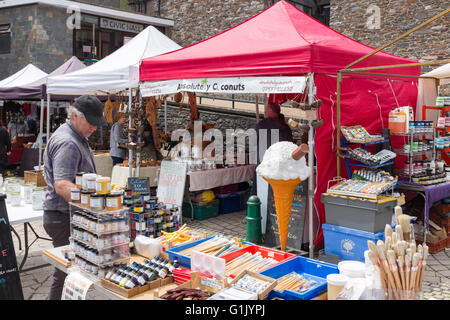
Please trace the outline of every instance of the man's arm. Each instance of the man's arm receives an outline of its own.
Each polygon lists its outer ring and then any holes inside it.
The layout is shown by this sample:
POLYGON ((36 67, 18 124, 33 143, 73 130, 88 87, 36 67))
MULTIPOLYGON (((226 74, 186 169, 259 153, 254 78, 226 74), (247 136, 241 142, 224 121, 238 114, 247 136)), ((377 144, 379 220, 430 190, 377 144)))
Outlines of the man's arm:
POLYGON ((76 188, 76 185, 72 182, 68 180, 55 180, 54 183, 55 190, 58 195, 62 197, 65 201, 70 202, 71 200, 71 190, 72 188, 76 188))

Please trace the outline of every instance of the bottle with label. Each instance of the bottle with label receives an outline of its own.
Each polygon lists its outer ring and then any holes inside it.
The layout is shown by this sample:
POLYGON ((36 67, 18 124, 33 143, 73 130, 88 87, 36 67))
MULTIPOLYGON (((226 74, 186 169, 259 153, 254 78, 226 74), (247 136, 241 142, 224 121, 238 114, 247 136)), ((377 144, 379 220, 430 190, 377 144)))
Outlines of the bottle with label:
POLYGON ((157 274, 150 269, 148 268, 146 269, 145 269, 144 273, 147 279, 146 281, 150 282, 156 280, 157 278, 157 274))
POLYGON ((166 277, 169 273, 169 267, 166 265, 162 265, 158 273, 158 276, 162 279, 166 278, 166 277))
POLYGON ((132 277, 125 283, 124 288, 127 289, 131 289, 137 286, 138 284, 136 277, 132 277))
POLYGON ((170 265, 169 270, 170 274, 172 274, 172 271, 177 268, 179 267, 179 265, 178 260, 174 260, 174 262, 170 265))

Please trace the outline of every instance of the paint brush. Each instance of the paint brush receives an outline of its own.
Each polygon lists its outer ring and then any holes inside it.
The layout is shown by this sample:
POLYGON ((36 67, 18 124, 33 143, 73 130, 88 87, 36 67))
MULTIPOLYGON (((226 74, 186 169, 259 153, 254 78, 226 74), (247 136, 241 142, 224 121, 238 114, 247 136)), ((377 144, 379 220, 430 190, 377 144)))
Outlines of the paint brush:
POLYGON ((392 236, 391 236, 393 244, 397 244, 399 239, 399 238, 396 232, 394 232, 396 231, 392 232, 392 236))
POLYGON ((399 224, 401 227, 403 231, 403 237, 406 241, 410 241, 411 237, 410 234, 411 230, 410 217, 411 216, 403 214, 398 216, 399 224))
POLYGON ((405 273, 404 260, 404 256, 399 256, 397 259, 402 285, 402 290, 406 290, 406 280, 405 273))
POLYGON ((390 237, 392 238, 393 231, 391 225, 387 224, 386 223, 385 230, 385 238, 390 237))
POLYGON ((403 211, 401 207, 397 205, 398 206, 395 206, 394 210, 395 214, 395 218, 396 224, 399 224, 398 216, 403 214, 403 211))
POLYGON ((391 245, 392 241, 390 236, 386 236, 388 237, 385 237, 385 250, 386 252, 391 249, 391 245))
POLYGON ((398 236, 400 241, 403 241, 404 239, 403 234, 403 230, 400 224, 396 225, 396 233, 398 236))
POLYGON ((398 290, 401 290, 402 286, 401 285, 400 277, 399 276, 398 269, 395 257, 395 252, 392 250, 388 250, 387 253, 387 257, 390 267, 390 269, 392 273, 394 276, 395 282, 398 290))
POLYGON ((417 292, 419 288, 419 284, 421 275, 422 266, 423 252, 423 248, 421 244, 420 243, 417 247, 417 252, 419 255, 418 269, 417 276, 415 282, 415 286, 417 292))
POLYGON ((409 248, 406 249, 405 261, 405 265, 406 283, 406 290, 410 290, 410 285, 411 267, 411 261, 412 263, 411 254, 411 249, 409 248))
POLYGON ((387 290, 387 280, 385 277, 384 271, 380 265, 380 263, 377 254, 375 253, 371 250, 369 250, 368 255, 369 258, 378 271, 380 277, 380 281, 384 289, 387 290))
POLYGON ((419 286, 419 291, 423 290, 422 289, 423 280, 424 274, 426 268, 428 255, 429 249, 427 245, 425 244, 424 243, 423 248, 422 264, 421 268, 419 286))
POLYGON ((385 273, 386 273, 388 281, 388 288, 390 287, 393 291, 395 297, 398 298, 397 293, 395 282, 393 275, 390 271, 389 268, 385 253, 385 246, 383 242, 384 241, 378 240, 377 243, 378 254, 382 264, 385 273))
POLYGON ((415 282, 418 270, 418 265, 420 258, 420 254, 416 252, 413 256, 412 262, 411 273, 410 290, 415 290, 415 282))

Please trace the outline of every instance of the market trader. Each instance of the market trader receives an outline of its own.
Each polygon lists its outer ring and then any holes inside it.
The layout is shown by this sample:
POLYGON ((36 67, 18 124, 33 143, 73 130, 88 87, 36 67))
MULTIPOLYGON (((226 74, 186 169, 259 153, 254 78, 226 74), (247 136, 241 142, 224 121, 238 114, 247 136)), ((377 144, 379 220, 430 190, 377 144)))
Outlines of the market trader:
POLYGON ((126 114, 122 112, 117 112, 114 116, 114 123, 111 129, 110 136, 110 155, 112 159, 113 165, 114 166, 123 162, 126 156, 126 150, 118 145, 125 144, 129 141, 125 134, 123 126, 126 120, 126 114))
MULTIPOLYGON (((88 143, 88 137, 100 126, 107 124, 103 114, 103 105, 95 96, 85 95, 76 99, 68 109, 68 117, 65 123, 54 132, 49 140, 44 153, 44 177, 48 186, 45 194, 44 205, 44 229, 52 239, 54 248, 69 244, 70 230, 70 217, 69 206, 71 189, 76 187, 75 180, 77 172, 95 173, 96 171, 93 154, 88 143)), ((66 274, 56 268, 51 287, 49 300, 60 300, 66 274)))

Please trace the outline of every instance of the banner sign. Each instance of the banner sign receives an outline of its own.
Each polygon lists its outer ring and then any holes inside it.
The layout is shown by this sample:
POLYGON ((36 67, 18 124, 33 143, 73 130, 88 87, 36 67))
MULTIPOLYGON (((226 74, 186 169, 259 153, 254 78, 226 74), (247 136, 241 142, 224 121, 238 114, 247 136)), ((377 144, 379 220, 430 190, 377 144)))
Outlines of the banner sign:
POLYGON ((116 30, 120 31, 136 33, 140 33, 144 29, 143 25, 132 23, 115 20, 104 18, 100 18, 100 27, 102 28, 116 30))
POLYGON ((264 94, 287 93, 301 93, 305 90, 306 81, 305 77, 234 77, 232 78, 214 78, 192 79, 181 79, 156 82, 147 82, 141 83, 140 88, 142 95, 146 97, 167 94, 173 94, 182 91, 209 93, 226 93, 230 94, 245 93, 264 94))

